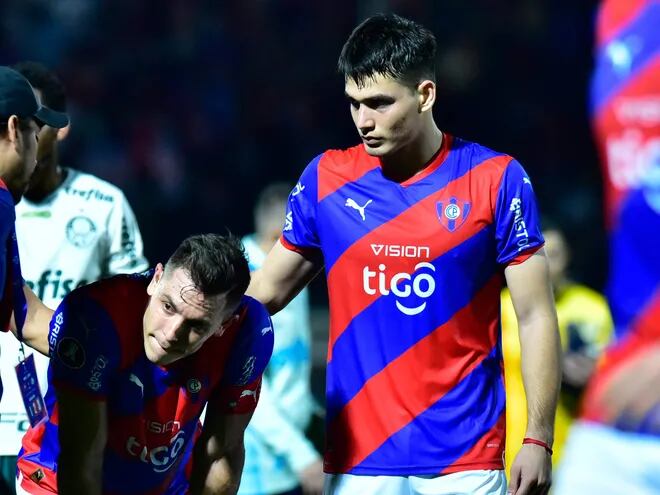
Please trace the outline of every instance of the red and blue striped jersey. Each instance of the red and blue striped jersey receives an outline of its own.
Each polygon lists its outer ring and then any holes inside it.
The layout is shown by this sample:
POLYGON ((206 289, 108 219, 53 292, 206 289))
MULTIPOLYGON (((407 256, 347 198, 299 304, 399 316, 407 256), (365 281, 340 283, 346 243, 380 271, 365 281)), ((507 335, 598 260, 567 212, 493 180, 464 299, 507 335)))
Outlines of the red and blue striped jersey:
POLYGON ((654 161, 660 158, 660 32, 657 27, 660 22, 660 3, 656 0, 605 0, 597 17, 595 64, 591 87, 591 116, 604 174, 606 212, 609 228, 616 230, 620 207, 629 191, 637 189, 646 171, 654 161))
POLYGON ((637 221, 633 218, 623 219, 621 211, 629 196, 639 190, 641 182, 652 166, 660 160, 660 29, 660 3, 656 0, 608 0, 602 5, 597 24, 596 63, 592 82, 591 107, 594 131, 603 164, 607 219, 611 245, 610 264, 610 278, 607 291, 618 339, 623 336, 641 313, 656 284, 644 269, 632 270, 631 264, 637 254, 625 250, 626 222, 637 221))
POLYGON ((66 388, 88 399, 106 402, 108 438, 103 460, 103 494, 187 494, 194 441, 200 431, 199 417, 208 401, 227 414, 251 412, 256 407, 261 376, 272 352, 273 334, 270 319, 264 306, 245 295, 239 309, 240 319, 220 336, 213 336, 195 353, 164 367, 151 363, 144 354, 143 315, 149 299, 146 289, 153 272, 139 275, 113 277, 76 290, 66 297, 56 311, 51 322, 49 341, 51 356, 46 404, 51 420, 26 432, 18 463, 24 490, 34 494, 57 493, 58 411, 54 389, 66 388))
POLYGON ((618 340, 605 354, 585 394, 583 405, 583 418, 645 433, 659 434, 660 404, 656 405, 642 422, 629 420, 607 399, 608 391, 619 371, 625 368, 634 369, 638 361, 660 344, 660 203, 660 29, 660 3, 656 0, 608 0, 603 3, 598 17, 596 62, 592 84, 592 113, 594 130, 604 169, 606 207, 610 241, 610 262, 607 294, 611 308, 618 340))
MULTIPOLYGON (((622 296, 627 295, 623 303, 640 309, 628 321, 624 334, 618 342, 607 350, 586 392, 583 407, 583 417, 589 420, 611 424, 619 428, 649 434, 660 435, 660 404, 655 404, 641 421, 627 416, 630 411, 620 411, 611 399, 610 387, 614 385, 619 372, 624 372, 626 368, 634 370, 649 352, 656 352, 660 345, 660 162, 653 167, 641 188, 629 194, 622 205, 620 216, 621 226, 612 249, 617 262, 613 264, 616 269, 611 276, 617 290, 622 296)), ((637 373, 653 373, 657 376, 660 366, 656 361, 654 370, 643 367, 637 373)), ((645 395, 638 399, 641 404, 647 400, 645 395)))
POLYGON ((543 245, 533 187, 521 165, 514 159, 481 146, 446 135, 440 150, 423 171, 401 184, 384 177, 379 159, 368 155, 362 145, 342 151, 327 151, 310 162, 290 196, 281 243, 295 251, 318 250, 324 257, 330 304, 330 330, 327 370, 327 444, 324 469, 328 472, 374 475, 438 474, 473 469, 501 469, 505 432, 505 403, 501 362, 499 297, 505 266, 524 260, 543 245))

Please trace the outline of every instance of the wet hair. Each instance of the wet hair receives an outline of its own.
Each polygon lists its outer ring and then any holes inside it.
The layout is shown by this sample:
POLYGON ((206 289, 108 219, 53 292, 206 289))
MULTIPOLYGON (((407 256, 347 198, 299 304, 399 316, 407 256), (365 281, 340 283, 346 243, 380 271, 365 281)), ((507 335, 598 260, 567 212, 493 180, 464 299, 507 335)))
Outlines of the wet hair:
POLYGON ((378 14, 367 19, 355 28, 344 45, 338 61, 338 70, 347 80, 352 79, 359 86, 363 86, 367 80, 378 75, 389 77, 408 85, 415 86, 425 79, 435 80, 435 65, 436 43, 434 35, 427 29, 414 21, 392 14, 378 14))
POLYGON ((24 76, 29 82, 33 88, 41 92, 41 103, 54 111, 67 112, 67 100, 64 85, 57 75, 41 63, 30 61, 26 61, 15 64, 12 68, 24 76))
POLYGON ((180 267, 187 271, 196 289, 206 296, 225 294, 229 305, 237 305, 247 289, 250 281, 250 274, 247 260, 243 246, 238 238, 230 234, 224 236, 216 234, 203 234, 191 236, 185 239, 171 256, 166 265, 166 271, 172 271, 180 267))

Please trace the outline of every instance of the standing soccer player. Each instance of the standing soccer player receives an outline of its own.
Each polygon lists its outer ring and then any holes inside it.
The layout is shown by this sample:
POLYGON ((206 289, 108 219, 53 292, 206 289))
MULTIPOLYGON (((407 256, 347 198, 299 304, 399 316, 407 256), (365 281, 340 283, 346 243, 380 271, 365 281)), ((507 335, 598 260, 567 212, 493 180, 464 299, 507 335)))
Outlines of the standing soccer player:
POLYGON ((499 331, 499 293, 506 278, 519 322, 524 383, 529 403, 526 439, 513 465, 510 491, 515 494, 546 493, 550 483, 554 417, 559 385, 559 339, 533 186, 520 164, 514 158, 441 132, 431 115, 436 96, 434 77, 435 38, 426 28, 396 15, 376 15, 356 27, 344 46, 339 61, 352 117, 363 144, 350 149, 327 151, 311 161, 291 194, 282 237, 253 278, 250 292, 276 313, 325 266, 330 300, 330 331, 327 372, 327 446, 325 458, 327 494, 505 494, 506 487, 502 458, 505 435, 505 403, 499 331))
POLYGON ((137 275, 118 275, 75 290, 63 300, 52 319, 48 339, 44 331, 38 349, 51 355, 46 401, 51 420, 27 431, 18 464, 20 473, 16 492, 37 495, 54 493, 96 495, 112 493, 125 495, 236 494, 243 464, 243 432, 257 404, 261 375, 272 353, 273 329, 265 307, 244 294, 251 277, 243 249, 237 238, 209 234, 189 237, 179 246, 164 267, 159 263, 154 271, 137 275), (203 428, 199 428, 199 417, 209 403, 203 428))
MULTIPOLYGON (((58 145, 68 135, 69 127, 58 129, 44 124, 39 133, 36 167, 22 201, 16 206, 18 247, 22 257, 22 273, 26 283, 47 306, 54 309, 68 293, 77 287, 114 274, 140 272, 149 267, 142 253, 142 238, 133 213, 123 193, 116 187, 94 176, 59 165, 58 145)), ((0 472, 12 490, 15 483, 16 459, 22 437, 29 424, 16 380, 9 380, 5 387, 6 399, 0 406, 0 472)), ((31 83, 39 101, 52 109, 64 114, 67 110, 67 100, 64 86, 57 76, 43 65, 32 62, 23 62, 13 67, 31 83)), ((0 366, 5 377, 12 374, 19 355, 19 343, 12 335, 0 335, 0 344, 4 351, 0 357, 0 366)), ((40 384, 44 394, 47 375, 48 359, 38 353, 33 353, 40 384)))
MULTIPOLYGON (((24 322, 32 319, 35 315, 34 311, 42 307, 28 291, 24 292, 24 286, 21 275, 18 248, 16 242, 14 205, 21 199, 36 165, 37 145, 39 126, 44 124, 59 128, 67 125, 68 121, 66 116, 40 105, 29 82, 21 75, 8 67, 0 67, 0 210, 0 291, 0 330, 4 331, 8 329, 11 316, 15 309, 16 327, 21 330, 24 322)), ((2 388, 0 380, 0 398, 2 395, 2 388)))

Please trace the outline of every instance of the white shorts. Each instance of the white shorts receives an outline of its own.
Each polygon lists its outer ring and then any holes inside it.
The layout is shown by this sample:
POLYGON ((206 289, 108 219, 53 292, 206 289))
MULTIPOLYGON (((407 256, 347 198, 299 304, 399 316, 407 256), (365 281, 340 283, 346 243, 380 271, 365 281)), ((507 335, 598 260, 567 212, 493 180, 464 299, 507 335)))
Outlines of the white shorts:
POLYGON ((610 427, 584 422, 575 422, 571 429, 555 479, 553 490, 554 495, 580 495, 587 494, 610 495, 657 495, 660 491, 660 438, 621 431, 610 427))
POLYGON ((325 476, 324 495, 449 495, 506 495, 506 478, 503 470, 471 470, 439 476, 432 475, 426 476, 365 476, 345 474, 329 474, 325 476))

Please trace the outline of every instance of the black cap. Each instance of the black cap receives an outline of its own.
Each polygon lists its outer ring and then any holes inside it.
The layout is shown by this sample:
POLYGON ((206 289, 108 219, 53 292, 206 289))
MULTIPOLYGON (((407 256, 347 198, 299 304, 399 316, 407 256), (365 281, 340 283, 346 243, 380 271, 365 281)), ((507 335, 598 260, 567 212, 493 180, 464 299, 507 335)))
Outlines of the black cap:
POLYGON ((56 128, 62 128, 67 126, 69 122, 67 114, 62 112, 55 111, 47 107, 40 105, 32 87, 25 77, 16 71, 6 66, 0 66, 0 119, 6 119, 13 115, 20 117, 32 117, 44 124, 56 128))

